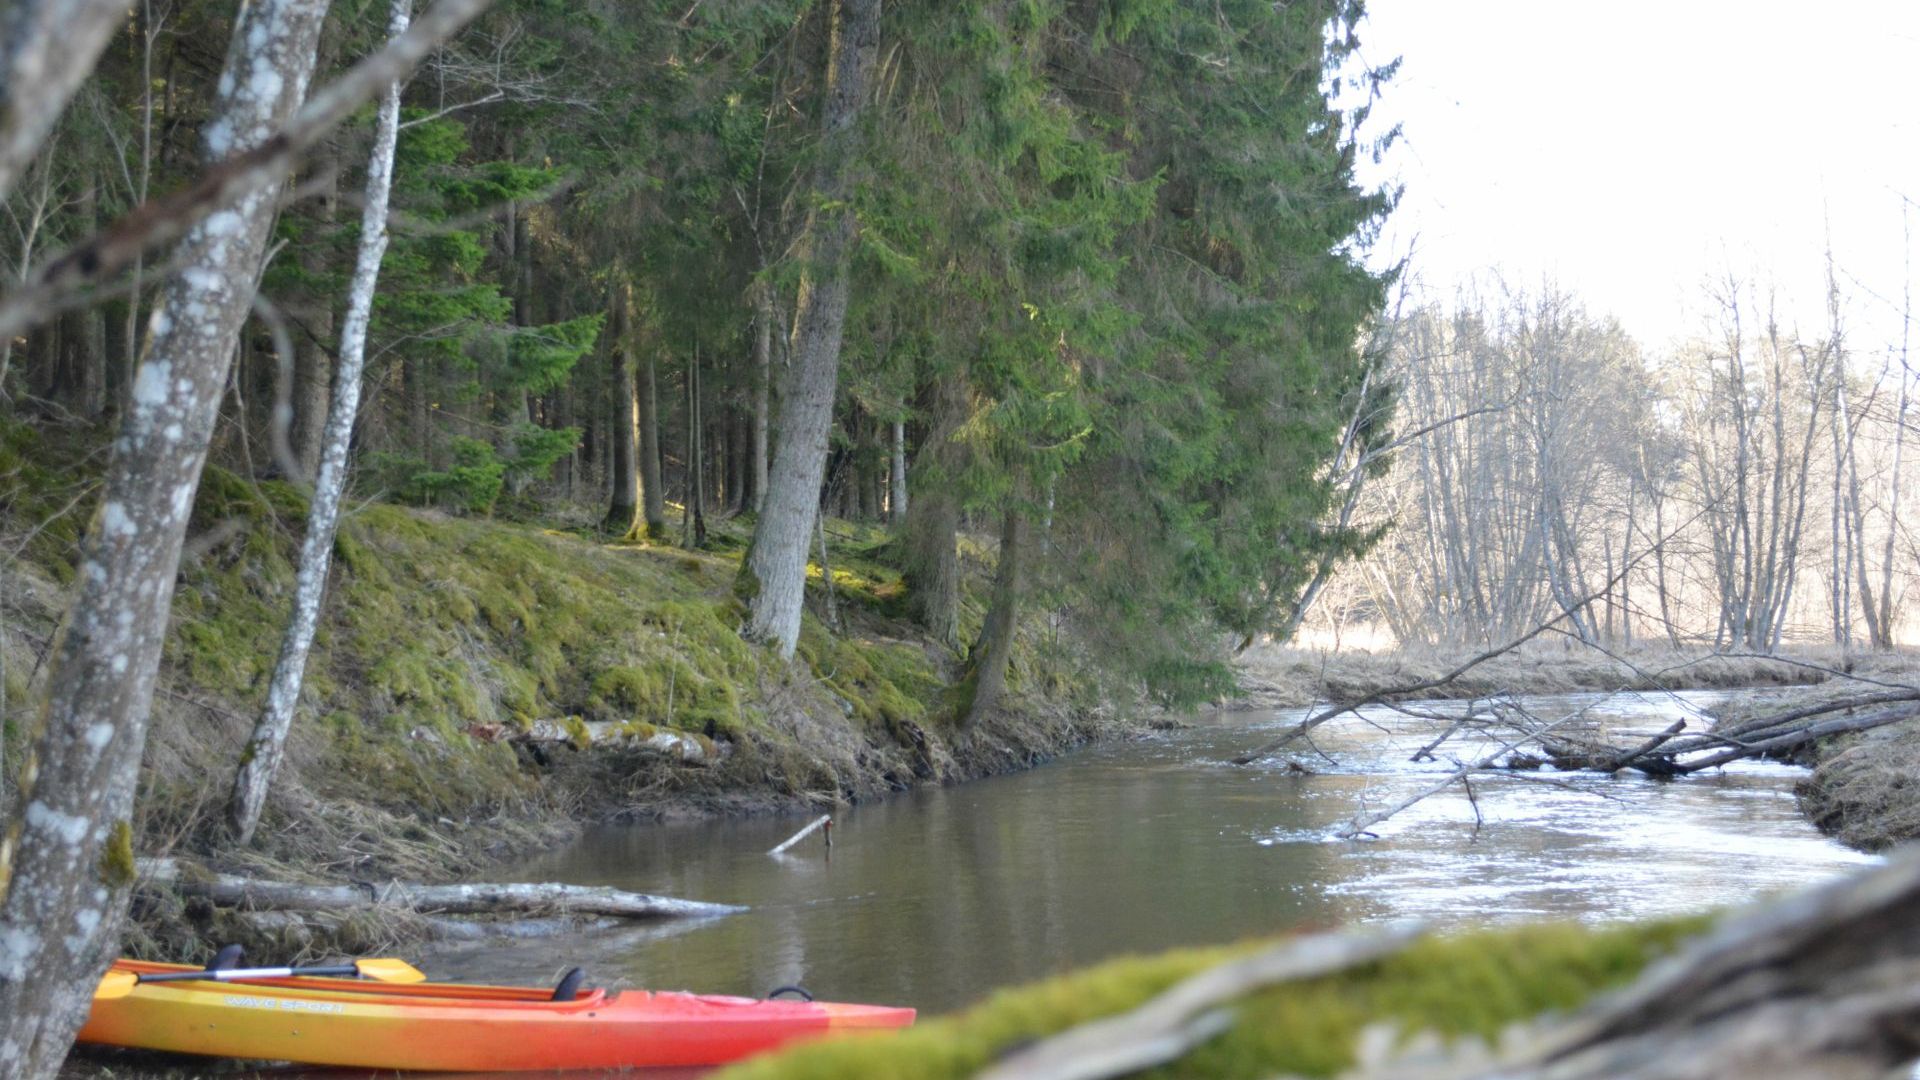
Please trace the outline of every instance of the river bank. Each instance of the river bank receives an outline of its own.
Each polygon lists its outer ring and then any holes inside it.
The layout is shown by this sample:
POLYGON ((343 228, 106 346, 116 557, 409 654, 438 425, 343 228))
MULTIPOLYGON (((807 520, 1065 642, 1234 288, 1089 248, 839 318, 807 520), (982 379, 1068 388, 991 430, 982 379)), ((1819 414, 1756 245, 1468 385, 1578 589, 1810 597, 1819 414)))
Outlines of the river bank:
MULTIPOLYGON (((1005 707, 962 730, 949 699, 963 659, 906 620, 886 530, 829 521, 830 584, 815 565, 798 653, 791 666, 741 641, 734 584, 750 521, 711 520, 706 548, 603 538, 586 522, 511 523, 368 502, 346 516, 301 709, 255 845, 235 849, 225 829, 226 795, 274 661, 292 593, 293 565, 306 501, 290 484, 248 481, 210 466, 195 503, 153 713, 135 820, 135 851, 281 881, 469 881, 507 858, 555 845, 588 824, 775 812, 860 803, 919 785, 954 782, 1025 767, 1129 724, 1063 645, 1016 641, 1005 707)), ((88 480, 59 462, 85 451, 13 430, 0 473, 12 558, 0 568, 0 808, 45 690, 45 657, 64 607, 74 547, 90 509, 88 480)), ((156 889, 143 891, 125 949, 156 959, 203 960, 220 941, 243 940, 260 960, 334 947, 350 949, 389 943, 407 928, 379 923, 291 941, 250 933, 221 914, 156 889)), ((961 635, 971 637, 983 619, 988 556, 965 550, 961 635)))
MULTIPOLYGON (((284 881, 470 880, 529 851, 550 848, 594 823, 696 819, 867 804, 886 794, 1024 769, 1090 740, 1137 735, 1164 721, 1089 678, 1069 636, 1023 637, 1014 654, 1008 707, 966 730, 952 724, 950 695, 963 659, 904 619, 904 591, 883 530, 836 521, 827 526, 831 583, 815 568, 799 654, 789 667, 740 642, 733 583, 747 532, 744 520, 714 521, 706 549, 604 539, 586 526, 501 522, 370 503, 349 514, 337 545, 337 570, 310 671, 306 704, 256 845, 236 850, 225 837, 223 799, 278 645, 304 500, 294 488, 210 469, 195 505, 140 796, 136 846, 142 855, 175 855, 225 871, 284 881)), ((44 687, 41 660, 58 618, 86 500, 31 471, 58 448, 37 446, 6 473, 15 516, 40 522, 0 578, 7 762, 18 763, 24 723, 44 687)), ((1771 685, 1826 677, 1804 663, 1638 651, 1619 661, 1536 642, 1419 696, 1771 685)), ((385 948, 418 931, 399 920, 349 921, 315 933, 279 934, 156 888, 142 895, 127 950, 156 958, 203 960, 216 942, 244 940, 261 960, 323 950, 385 948)), ((1268 649, 1247 656, 1241 707, 1279 707, 1358 697, 1437 677, 1467 659, 1438 653, 1334 654, 1268 649)), ((962 637, 978 629, 989 558, 968 543, 962 637)))
POLYGON ((1328 701, 1354 701, 1379 695, 1382 700, 1467 699, 1506 694, 1608 693, 1627 690, 1752 690, 1823 683, 1832 676, 1826 669, 1848 660, 1817 650, 1784 653, 1779 657, 1714 654, 1705 650, 1641 645, 1602 652, 1558 637, 1532 642, 1476 664, 1477 649, 1414 647, 1377 653, 1356 649, 1333 652, 1273 646, 1251 648, 1243 657, 1243 708, 1278 708, 1328 701))

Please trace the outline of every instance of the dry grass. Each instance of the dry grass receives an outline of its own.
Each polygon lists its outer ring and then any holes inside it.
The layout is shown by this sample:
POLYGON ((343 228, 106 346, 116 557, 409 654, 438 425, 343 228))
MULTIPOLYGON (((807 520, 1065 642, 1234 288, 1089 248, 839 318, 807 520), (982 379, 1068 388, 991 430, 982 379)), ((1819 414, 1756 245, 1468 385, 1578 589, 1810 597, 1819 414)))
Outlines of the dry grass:
MULTIPOLYGON (((1795 649, 1771 658, 1643 646, 1601 651, 1564 639, 1535 641, 1474 667, 1446 685, 1406 696, 1429 698, 1471 698, 1499 693, 1544 694, 1659 689, 1736 689, 1823 683, 1842 671, 1893 670, 1912 661, 1905 653, 1885 658, 1840 655, 1837 650, 1795 649)), ((1456 649, 1413 648, 1377 654, 1361 651, 1324 652, 1278 647, 1252 649, 1242 658, 1247 707, 1282 707, 1361 698, 1379 693, 1398 698, 1393 689, 1439 678, 1464 665, 1483 649, 1464 647, 1456 649)))
MULTIPOLYGON (((1815 769, 1798 787, 1801 811, 1820 829, 1858 850, 1878 851, 1920 836, 1920 718, 1823 742, 1796 760, 1815 769)), ((1920 685, 1920 656, 1903 650, 1890 653, 1857 655, 1848 663, 1832 665, 1846 671, 1820 684, 1762 698, 1742 700, 1718 711, 1725 720, 1743 719, 1884 690, 1888 685, 1920 685)))
POLYGON ((1800 808, 1818 827, 1850 846, 1874 852, 1920 836, 1920 721, 1910 721, 1864 733, 1827 752, 1808 779, 1799 785, 1800 808))

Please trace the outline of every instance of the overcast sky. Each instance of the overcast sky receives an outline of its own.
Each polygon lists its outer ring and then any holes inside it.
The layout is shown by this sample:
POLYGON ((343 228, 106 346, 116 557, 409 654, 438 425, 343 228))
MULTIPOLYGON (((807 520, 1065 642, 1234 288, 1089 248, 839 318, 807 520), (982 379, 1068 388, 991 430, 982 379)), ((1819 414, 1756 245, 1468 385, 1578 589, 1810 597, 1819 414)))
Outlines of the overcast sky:
POLYGON ((1446 292, 1469 275, 1497 266, 1515 283, 1533 284, 1548 274, 1599 311, 1613 313, 1655 350, 1701 325, 1703 280, 1726 271, 1774 280, 1806 330, 1818 330, 1825 223, 1829 220, 1856 349, 1876 349, 1897 336, 1903 276, 1902 196, 1920 198, 1920 0, 1833 0, 1790 4, 1768 0, 1371 0, 1361 32, 1368 62, 1405 58, 1377 111, 1383 124, 1402 123, 1405 139, 1368 178, 1404 181, 1407 192, 1382 246, 1400 252, 1413 243, 1418 273, 1428 286, 1446 292))

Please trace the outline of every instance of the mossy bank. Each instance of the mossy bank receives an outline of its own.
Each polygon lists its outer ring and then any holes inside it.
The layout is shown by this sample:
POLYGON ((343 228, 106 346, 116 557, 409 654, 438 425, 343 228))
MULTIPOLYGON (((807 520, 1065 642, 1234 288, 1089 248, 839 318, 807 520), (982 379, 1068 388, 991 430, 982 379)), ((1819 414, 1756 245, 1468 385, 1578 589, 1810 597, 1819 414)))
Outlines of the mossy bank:
MULTIPOLYGON (((824 624, 825 584, 816 565, 798 655, 792 665, 738 637, 741 613, 732 589, 748 526, 742 519, 716 525, 707 550, 605 539, 591 531, 499 522, 373 502, 354 505, 340 528, 333 575, 286 766, 276 782, 256 844, 243 852, 227 845, 223 815, 230 782, 271 671, 289 608, 305 499, 292 485, 252 482, 210 466, 195 504, 155 706, 134 841, 140 853, 184 852, 231 864, 335 878, 448 877, 595 821, 789 808, 871 798, 919 783, 952 781, 1032 764, 1096 733, 1108 713, 1059 652, 1024 646, 1015 655, 1010 707, 962 730, 946 697, 962 661, 899 617, 900 576, 885 563, 885 531, 829 522, 836 628, 824 624)), ((61 451, 16 426, 0 469, 11 561, 4 574, 7 769, 18 763, 23 722, 44 694, 44 653, 55 630, 88 502, 84 469, 45 467, 61 451)), ((981 606, 969 597, 962 617, 978 626, 981 606)))

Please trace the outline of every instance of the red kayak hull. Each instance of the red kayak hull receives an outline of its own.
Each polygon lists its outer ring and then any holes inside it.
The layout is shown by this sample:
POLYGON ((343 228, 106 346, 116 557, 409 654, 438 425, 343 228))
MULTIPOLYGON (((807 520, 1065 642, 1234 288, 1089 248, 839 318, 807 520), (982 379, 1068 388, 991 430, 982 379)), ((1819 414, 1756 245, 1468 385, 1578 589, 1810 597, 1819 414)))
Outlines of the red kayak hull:
MULTIPOLYGON (((191 981, 140 984, 126 997, 97 1000, 79 1041, 217 1057, 384 1069, 466 1072, 717 1065, 832 1032, 905 1027, 915 1019, 913 1009, 641 991, 584 990, 574 1002, 552 1003, 548 990, 430 983, 399 985, 358 980, 293 978, 242 983, 191 981)), ((143 973, 191 969, 180 966, 120 960, 115 969, 143 973)))

